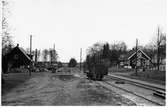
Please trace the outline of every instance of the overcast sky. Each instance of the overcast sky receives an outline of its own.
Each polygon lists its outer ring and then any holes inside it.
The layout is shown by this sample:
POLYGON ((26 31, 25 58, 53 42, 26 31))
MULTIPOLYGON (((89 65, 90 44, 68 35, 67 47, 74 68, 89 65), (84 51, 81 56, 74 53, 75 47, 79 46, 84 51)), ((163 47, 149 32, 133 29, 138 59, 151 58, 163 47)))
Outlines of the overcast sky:
POLYGON ((76 58, 79 62, 80 47, 83 49, 83 57, 85 57, 85 53, 87 48, 95 43, 99 41, 107 41, 108 43, 112 43, 116 41, 124 41, 127 45, 129 49, 136 45, 134 44, 137 37, 140 45, 144 45, 148 43, 156 34, 157 29, 158 25, 159 25, 163 32, 167 32, 167 0, 13 0, 12 12, 11 19, 12 27, 15 29, 13 33, 15 45, 18 42, 22 48, 29 48, 29 35, 32 34, 33 36, 33 49, 40 49, 49 48, 53 47, 54 42, 55 46, 60 58, 58 59, 61 61, 68 61, 72 57, 76 58))

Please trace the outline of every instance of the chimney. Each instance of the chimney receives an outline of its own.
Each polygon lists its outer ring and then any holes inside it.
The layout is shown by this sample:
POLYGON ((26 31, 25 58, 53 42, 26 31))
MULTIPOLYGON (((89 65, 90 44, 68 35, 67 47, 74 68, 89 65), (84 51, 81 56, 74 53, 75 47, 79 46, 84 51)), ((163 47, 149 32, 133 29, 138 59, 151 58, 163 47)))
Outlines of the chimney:
POLYGON ((19 44, 17 44, 17 47, 19 47, 19 44))

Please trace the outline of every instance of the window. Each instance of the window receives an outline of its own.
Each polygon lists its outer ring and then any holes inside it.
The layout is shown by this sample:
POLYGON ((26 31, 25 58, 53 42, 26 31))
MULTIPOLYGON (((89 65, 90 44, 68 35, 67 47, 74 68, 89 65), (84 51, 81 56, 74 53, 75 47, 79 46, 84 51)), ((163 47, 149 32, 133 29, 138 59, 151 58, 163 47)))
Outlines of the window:
POLYGON ((19 58, 19 57, 16 53, 14 56, 15 61, 16 60, 20 59, 19 58))

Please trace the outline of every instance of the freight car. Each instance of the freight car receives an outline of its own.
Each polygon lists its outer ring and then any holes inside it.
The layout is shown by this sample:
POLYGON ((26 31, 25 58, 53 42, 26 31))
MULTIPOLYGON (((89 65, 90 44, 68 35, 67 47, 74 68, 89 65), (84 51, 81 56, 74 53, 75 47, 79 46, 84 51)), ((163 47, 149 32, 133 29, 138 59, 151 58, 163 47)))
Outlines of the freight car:
POLYGON ((101 57, 96 55, 91 57, 89 55, 87 58, 86 64, 86 68, 87 68, 85 72, 88 78, 94 80, 102 80, 104 76, 108 74, 108 70, 109 64, 110 64, 108 59, 101 58, 101 57))

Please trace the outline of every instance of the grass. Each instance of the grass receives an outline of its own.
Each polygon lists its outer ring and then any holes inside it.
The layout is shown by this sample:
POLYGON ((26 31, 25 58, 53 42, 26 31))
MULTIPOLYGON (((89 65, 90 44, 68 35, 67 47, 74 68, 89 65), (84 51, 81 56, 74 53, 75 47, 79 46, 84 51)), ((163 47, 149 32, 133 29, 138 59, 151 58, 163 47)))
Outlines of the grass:
POLYGON ((2 91, 2 95, 6 94, 7 93, 13 89, 14 88, 22 84, 29 79, 39 74, 40 73, 31 73, 31 76, 29 76, 29 73, 9 73, 7 74, 3 74, 2 77, 4 79, 5 83, 3 84, 2 85, 2 89, 1 87, 2 91))
POLYGON ((162 84, 160 85, 165 85, 166 81, 166 71, 158 71, 154 70, 153 72, 153 70, 139 71, 138 70, 138 74, 137 77, 134 69, 121 68, 111 67, 113 68, 109 68, 109 72, 114 73, 117 75, 119 75, 134 79, 136 79, 146 81, 151 83, 162 84))
POLYGON ((122 73, 135 71, 133 69, 123 68, 111 67, 110 69, 109 67, 109 72, 114 72, 119 73, 117 72, 122 73))
POLYGON ((166 71, 147 71, 143 72, 138 72, 138 73, 137 77, 135 73, 133 73, 129 76, 135 77, 133 78, 138 78, 142 80, 148 81, 148 82, 160 84, 165 85, 166 81, 166 71))

